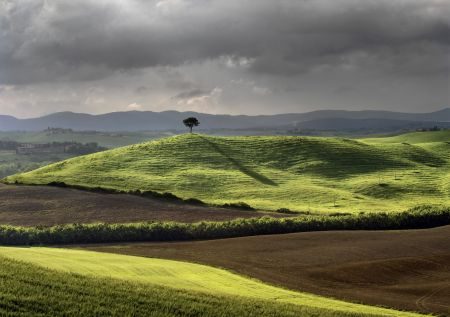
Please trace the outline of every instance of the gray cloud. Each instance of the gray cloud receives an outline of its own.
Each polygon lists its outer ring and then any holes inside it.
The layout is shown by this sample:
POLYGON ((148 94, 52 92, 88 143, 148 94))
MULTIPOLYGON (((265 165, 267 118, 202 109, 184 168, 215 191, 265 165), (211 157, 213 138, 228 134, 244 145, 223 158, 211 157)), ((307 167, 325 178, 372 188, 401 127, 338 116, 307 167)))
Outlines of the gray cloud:
POLYGON ((192 89, 194 90, 185 91, 181 92, 176 95, 171 98, 173 99, 187 99, 189 98, 201 96, 206 94, 209 92, 199 89, 192 89))
MULTIPOLYGON (((95 111, 108 111, 135 103, 154 110, 176 107, 176 100, 187 99, 206 95, 217 88, 212 111, 229 112, 275 112, 340 107, 354 108, 374 106, 388 108, 395 102, 396 106, 419 110, 426 100, 438 107, 448 104, 448 87, 450 35, 449 21, 450 7, 448 0, 260 0, 130 0, 126 1, 112 0, 47 1, 41 0, 0 0, 0 89, 2 97, 0 107, 9 111, 17 104, 31 103, 34 109, 45 108, 42 112, 54 110, 59 102, 68 108, 95 107, 95 111), (1 87, 32 86, 32 94, 1 87), (57 100, 51 95, 57 85, 62 92, 57 100), (101 86, 103 90, 91 93, 90 86, 101 86), (382 99, 378 91, 384 91, 382 99), (272 104, 280 105, 273 110, 272 104)), ((201 109, 208 110, 206 100, 201 109)))
POLYGON ((94 80, 106 77, 117 71, 169 65, 173 66, 223 57, 251 59, 249 70, 271 74, 286 75, 309 71, 322 67, 351 67, 384 69, 391 72, 414 73, 448 71, 447 55, 450 36, 447 18, 450 14, 447 1, 400 1, 358 1, 354 0, 280 1, 197 1, 179 0, 145 1, 136 0, 124 1, 53 1, 34 0, 3 2, 0 21, 2 26, 0 60, 2 71, 0 82, 13 83, 60 80, 94 80))

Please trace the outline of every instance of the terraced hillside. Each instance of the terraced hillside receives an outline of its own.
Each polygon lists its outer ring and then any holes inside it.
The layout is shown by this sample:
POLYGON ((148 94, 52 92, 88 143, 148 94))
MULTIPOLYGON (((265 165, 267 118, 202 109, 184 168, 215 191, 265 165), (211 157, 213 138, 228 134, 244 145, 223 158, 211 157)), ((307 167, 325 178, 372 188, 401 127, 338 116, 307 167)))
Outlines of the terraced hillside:
MULTIPOLYGON (((205 316, 211 315, 240 316, 232 311, 242 309, 241 314, 246 315, 261 316, 257 309, 263 307, 262 315, 283 316, 403 316, 421 316, 417 314, 339 301, 309 294, 291 291, 279 288, 226 271, 208 266, 183 262, 121 255, 78 250, 43 248, 10 248, 0 247, 0 273, 5 270, 3 257, 55 270, 55 275, 49 277, 54 280, 60 272, 75 273, 91 277, 106 277, 129 282, 142 283, 135 286, 134 294, 138 289, 145 290, 145 284, 157 294, 163 287, 168 293, 171 289, 175 297, 170 296, 172 313, 163 316, 173 316, 186 315, 199 316, 197 306, 221 296, 225 298, 225 303, 231 304, 229 313, 215 314, 209 312, 213 309, 205 304, 200 315, 205 316), (180 305, 179 298, 191 293, 189 304, 184 301, 184 311, 190 308, 187 313, 172 309, 180 305), (249 314, 248 306, 252 300, 255 307, 251 310, 255 314, 249 314), (241 308, 241 304, 247 304, 247 310, 241 308), (274 312, 278 307, 278 313, 270 314, 270 311, 274 312), (203 293, 203 301, 201 298, 199 293, 203 293), (179 290, 178 295, 173 290, 179 290)), ((160 304, 150 311, 156 311, 151 316, 160 316, 167 301, 161 293, 152 305, 160 304)), ((89 282, 85 282, 81 290, 77 290, 75 294, 68 292, 66 296, 83 295, 90 294, 86 291, 80 291, 89 287, 89 282)), ((155 297, 150 295, 136 301, 136 307, 142 306, 143 302, 148 301, 155 297)), ((17 288, 18 282, 5 289, 1 288, 0 295, 17 288)), ((27 305, 18 305, 22 310, 31 306, 33 301, 29 300, 27 305)), ((109 298, 104 293, 98 292, 106 302, 109 298)), ((218 312, 224 307, 223 303, 218 305, 218 312)), ((47 299, 44 291, 40 299, 47 299)), ((5 296, 6 300, 12 298, 10 294, 5 296)), ((29 277, 26 273, 20 280, 29 277)), ((8 301, 9 305, 14 305, 14 301, 8 301)), ((45 279, 36 284, 41 286, 45 279)), ((50 287, 51 291, 55 292, 55 287, 50 287)), ((23 299, 25 295, 21 294, 19 298, 23 299)), ((8 270, 8 260, 5 266, 8 270)), ((63 286, 59 288, 67 291, 63 286)), ((122 291, 119 286, 117 292, 122 291)), ((73 275, 68 278, 75 279, 73 275)))
POLYGON ((390 140, 386 139, 355 140, 336 138, 302 137, 216 137, 194 134, 177 136, 102 152, 53 164, 31 172, 8 177, 6 183, 44 184, 58 182, 89 187, 101 187, 125 190, 149 190, 172 193, 183 198, 197 198, 212 204, 219 204, 243 201, 256 208, 271 210, 286 208, 296 211, 329 212, 398 211, 420 204, 447 204, 450 197, 450 130, 434 135, 430 131, 431 142, 406 142, 412 135, 390 140))

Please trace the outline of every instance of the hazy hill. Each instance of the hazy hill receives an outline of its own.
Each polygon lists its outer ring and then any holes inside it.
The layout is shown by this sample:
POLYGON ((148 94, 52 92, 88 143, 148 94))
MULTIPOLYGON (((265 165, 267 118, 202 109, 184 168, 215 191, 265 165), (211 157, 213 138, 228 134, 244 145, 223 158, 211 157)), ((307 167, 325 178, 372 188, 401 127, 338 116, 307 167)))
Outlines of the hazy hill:
POLYGON ((202 129, 226 128, 233 129, 268 128, 291 128, 337 130, 345 127, 355 129, 364 129, 369 124, 372 128, 384 130, 393 129, 428 127, 435 125, 450 127, 450 108, 439 111, 428 113, 406 113, 379 111, 347 111, 333 110, 317 111, 306 113, 250 116, 240 115, 214 115, 201 113, 169 111, 159 112, 144 111, 116 112, 96 115, 68 112, 56 113, 41 117, 28 119, 19 119, 9 116, 0 116, 0 131, 39 131, 51 127, 68 128, 76 130, 121 131, 161 130, 178 129, 184 129, 180 121, 189 116, 195 116, 200 120, 202 129))
MULTIPOLYGON (((172 193, 183 198, 197 198, 209 203, 218 204, 243 201, 257 208, 273 210, 280 208, 288 208, 298 211, 310 210, 323 212, 390 211, 402 210, 419 204, 448 203, 450 192, 450 131, 423 132, 423 135, 437 133, 432 142, 410 145, 408 134, 398 141, 389 142, 385 139, 359 141, 339 138, 295 137, 216 137, 196 134, 186 134, 134 145, 72 159, 50 165, 28 173, 8 177, 6 181, 33 184, 46 184, 52 182, 62 182, 91 187, 96 186, 126 190, 149 190, 172 193)), ((417 140, 417 135, 411 134, 412 140, 417 140)))

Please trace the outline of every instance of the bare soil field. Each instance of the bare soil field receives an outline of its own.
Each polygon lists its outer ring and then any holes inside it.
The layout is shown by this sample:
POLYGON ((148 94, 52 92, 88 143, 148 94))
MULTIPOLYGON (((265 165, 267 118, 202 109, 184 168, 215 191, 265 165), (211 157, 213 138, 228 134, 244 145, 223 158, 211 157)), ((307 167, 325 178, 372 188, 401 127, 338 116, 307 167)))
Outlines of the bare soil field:
POLYGON ((221 221, 242 218, 260 217, 264 215, 279 216, 287 216, 280 214, 201 206, 169 202, 162 200, 146 198, 122 194, 104 194, 66 188, 61 188, 46 186, 20 186, 0 184, 0 224, 31 226, 41 225, 46 226, 71 223, 91 223, 95 222, 116 223, 148 221, 162 221, 195 222, 204 220, 213 221, 221 221))
POLYGON ((217 240, 173 243, 139 243, 123 245, 99 245, 81 246, 92 250, 150 257, 191 261, 221 267, 274 284, 294 289, 356 302, 435 314, 450 316, 450 225, 433 229, 396 231, 367 231, 315 232, 238 238, 217 240))

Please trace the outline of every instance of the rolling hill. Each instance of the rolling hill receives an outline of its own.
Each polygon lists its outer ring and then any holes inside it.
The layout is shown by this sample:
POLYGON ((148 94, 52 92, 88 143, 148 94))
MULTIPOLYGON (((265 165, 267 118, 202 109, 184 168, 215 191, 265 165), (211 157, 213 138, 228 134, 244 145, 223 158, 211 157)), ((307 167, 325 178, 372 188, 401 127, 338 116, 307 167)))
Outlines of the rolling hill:
POLYGON ((450 293, 448 289, 450 278, 448 266, 450 262, 450 225, 431 229, 410 230, 366 231, 361 230, 308 232, 244 237, 184 242, 153 242, 83 245, 78 247, 94 251, 186 261, 225 268, 237 273, 256 278, 265 282, 291 289, 343 300, 410 311, 415 311, 450 316, 450 293))
MULTIPOLYGON (((158 259, 151 259, 139 257, 79 250, 74 250, 51 248, 10 248, 0 247, 0 257, 16 260, 55 270, 56 275, 59 272, 74 273, 91 277, 102 278, 111 278, 119 280, 138 283, 168 290, 178 290, 180 294, 193 292, 191 299, 192 310, 195 310, 199 295, 203 293, 205 300, 212 296, 222 296, 232 303, 233 299, 238 301, 260 301, 259 306, 264 303, 269 309, 280 308, 278 315, 335 316, 422 316, 417 314, 345 302, 314 295, 292 291, 276 287, 223 270, 203 265, 177 261, 158 259), (289 305, 286 313, 281 305, 289 305)), ((179 305, 175 296, 172 305, 179 305)), ((85 283, 84 288, 90 284, 85 283)), ((202 316, 206 315, 203 311, 202 316)))
POLYGON ((197 117, 201 123, 201 129, 240 129, 263 128, 275 128, 322 129, 326 130, 375 128, 383 130, 390 129, 412 129, 424 127, 431 127, 435 125, 446 127, 450 127, 450 107, 439 111, 427 113, 406 113, 383 111, 358 111, 326 110, 303 113, 294 113, 271 115, 258 115, 254 116, 242 115, 220 115, 192 112, 164 111, 162 112, 142 111, 116 112, 96 115, 68 112, 60 112, 37 118, 21 119, 10 116, 0 116, 0 131, 40 131, 49 127, 68 128, 76 130, 115 131, 130 131, 182 129, 181 121, 185 118, 191 116, 197 117))
POLYGON ((210 317, 255 316, 268 317, 299 316, 312 317, 317 315, 328 317, 337 316, 341 317, 362 316, 357 314, 338 313, 333 311, 303 307, 262 300, 256 300, 234 296, 218 296, 190 291, 182 291, 175 289, 142 283, 98 277, 85 276, 51 270, 31 264, 12 260, 0 256, 1 296, 0 315, 13 317, 58 316, 64 317, 71 316, 132 316, 177 317, 181 316, 192 317, 201 316, 210 317))
POLYGON ((394 137, 390 143, 388 139, 353 140, 337 138, 296 137, 214 137, 196 134, 187 134, 129 146, 60 162, 26 173, 5 178, 6 183, 45 184, 53 182, 63 182, 70 185, 111 188, 125 190, 148 190, 172 193, 183 198, 197 198, 211 204, 233 203, 242 201, 258 209, 275 210, 281 208, 288 208, 295 211, 328 212, 398 211, 422 204, 448 204, 450 191, 450 131, 438 132, 424 132, 423 136, 415 134, 394 137), (423 143, 406 143, 407 139, 418 140, 419 136, 434 141, 423 143))

